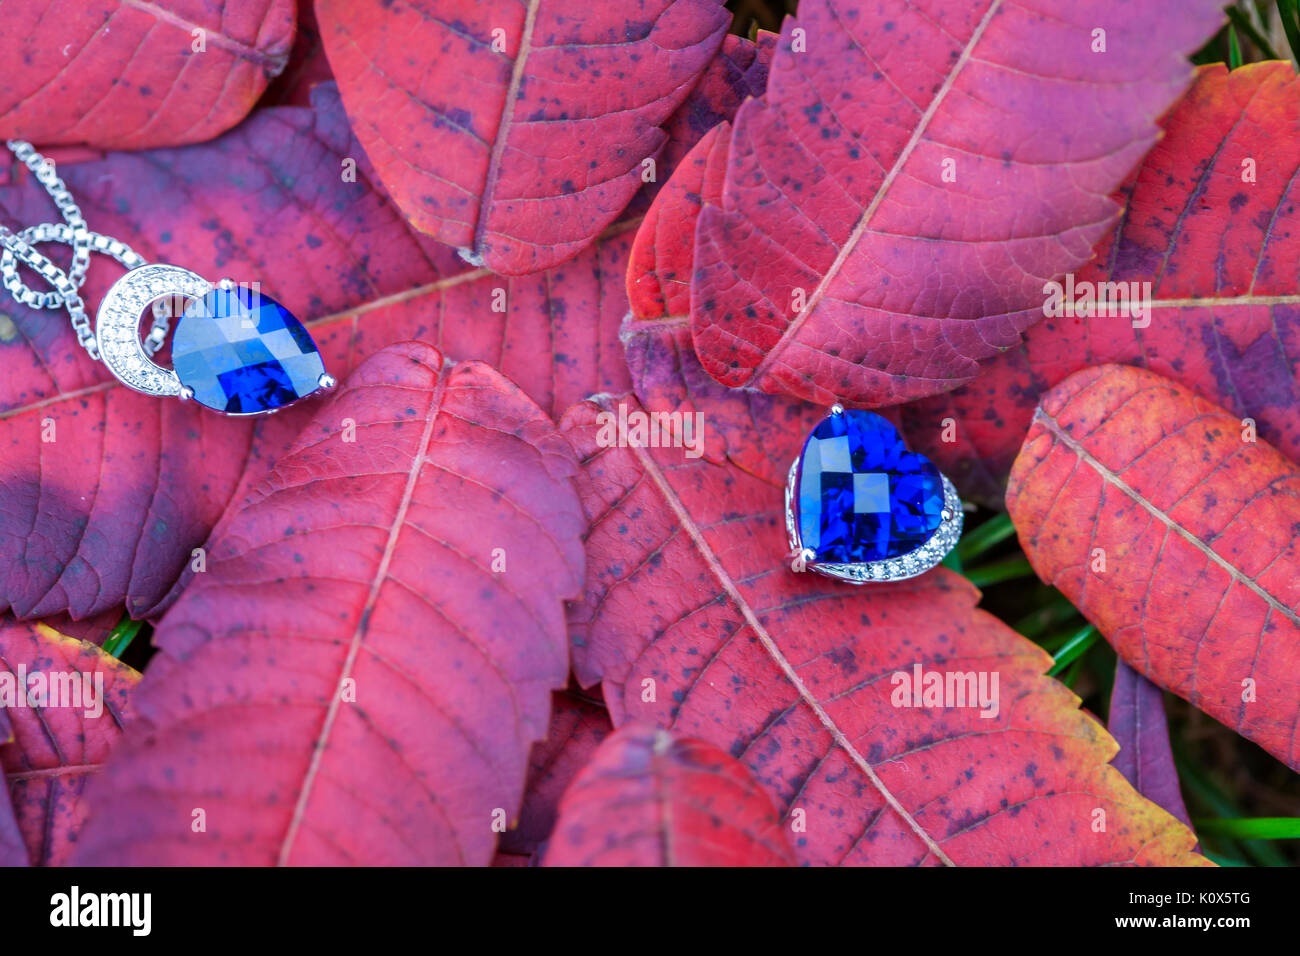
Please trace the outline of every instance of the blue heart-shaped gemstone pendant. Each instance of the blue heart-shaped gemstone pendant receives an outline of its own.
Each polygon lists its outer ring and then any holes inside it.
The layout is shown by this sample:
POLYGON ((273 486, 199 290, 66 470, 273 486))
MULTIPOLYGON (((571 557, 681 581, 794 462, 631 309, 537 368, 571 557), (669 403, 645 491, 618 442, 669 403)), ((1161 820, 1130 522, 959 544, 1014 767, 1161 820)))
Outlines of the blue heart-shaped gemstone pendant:
POLYGON ((904 579, 921 573, 938 563, 961 535, 962 505, 950 483, 926 457, 908 449, 894 426, 881 416, 862 410, 835 408, 807 437, 800 458, 792 465, 787 493, 787 525, 796 570, 807 568, 853 583, 904 579))
POLYGON ((271 413, 317 391, 333 387, 335 380, 326 372, 316 344, 300 321, 279 303, 251 289, 224 280, 215 286, 186 269, 164 264, 147 264, 131 269, 111 287, 100 306, 96 324, 97 351, 107 367, 123 384, 147 394, 181 397, 228 415, 251 415, 271 413), (156 320, 151 335, 142 344, 138 329, 141 314, 154 302, 181 299, 189 300, 177 324, 172 349, 173 369, 160 368, 150 358, 167 333, 167 319, 156 320))

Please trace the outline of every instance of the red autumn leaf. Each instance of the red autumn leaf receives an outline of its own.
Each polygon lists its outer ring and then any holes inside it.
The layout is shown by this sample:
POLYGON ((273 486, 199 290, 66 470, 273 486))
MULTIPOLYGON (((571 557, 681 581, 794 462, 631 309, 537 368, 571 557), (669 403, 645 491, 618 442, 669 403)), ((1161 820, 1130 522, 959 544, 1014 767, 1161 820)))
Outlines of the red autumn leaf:
POLYGON ((499 0, 468 7, 457 0, 416 0, 379 9, 343 0, 318 0, 317 10, 326 50, 359 138, 390 194, 416 227, 461 250, 467 258, 498 273, 516 275, 543 270, 573 257, 610 225, 642 185, 642 160, 658 156, 667 137, 660 127, 683 99, 720 46, 729 17, 717 0, 618 0, 576 5, 556 0, 535 0, 527 5, 499 0))
POLYGON ((704 134, 676 168, 672 177, 655 198, 636 234, 628 274, 628 292, 632 310, 629 320, 632 333, 640 333, 646 324, 683 326, 689 317, 690 301, 690 281, 693 268, 694 251, 692 239, 702 205, 720 200, 731 125, 724 120, 704 134))
MULTIPOLYGON (((1044 676, 1050 657, 974 605, 979 595, 966 581, 941 568, 910 581, 858 589, 816 575, 791 573, 785 553, 781 482, 761 480, 738 467, 685 458, 680 448, 600 447, 599 411, 587 403, 568 413, 563 426, 583 462, 578 487, 589 519, 585 597, 570 613, 575 674, 585 686, 600 681, 615 727, 637 718, 703 740, 737 756, 769 793, 788 825, 800 818, 806 827, 794 849, 803 863, 1195 863, 1193 834, 1162 810, 1139 796, 1108 763, 1116 746, 1097 723, 1077 710, 1078 700, 1062 685, 1044 676), (986 691, 998 673, 997 715, 980 718, 980 709, 895 706, 895 674, 914 675, 916 666, 930 672, 985 673, 986 691), (1099 809, 1105 813, 1105 831, 1095 830, 1099 809)), ((799 446, 792 442, 778 454, 789 461, 799 446)))
POLYGON ((777 866, 794 864, 795 858, 772 802, 742 763, 706 741, 680 737, 649 725, 633 724, 619 730, 604 743, 565 793, 554 835, 545 853, 544 866, 777 866))
POLYGON ((1260 435, 1294 461, 1300 460, 1300 378, 1294 358, 1300 351, 1300 290, 1295 271, 1300 154, 1300 86, 1289 63, 1259 63, 1229 72, 1221 65, 1201 67, 1193 88, 1164 121, 1165 136, 1152 150, 1132 183, 1126 212, 1092 262, 1076 276, 1078 283, 1151 282, 1151 310, 1136 328, 1130 319, 1071 316, 1046 319, 1027 333, 1023 346, 989 363, 973 383, 949 394, 907 406, 902 417, 909 437, 970 496, 990 503, 1001 499, 1007 475, 1042 393, 1081 368, 1108 363, 1133 364, 1160 373, 1241 417, 1255 419, 1260 435), (942 442, 938 423, 948 416, 957 423, 957 442, 942 442))
POLYGON ((1117 661, 1106 728, 1121 747, 1112 763, 1138 791, 1189 826, 1191 822, 1182 798, 1170 743, 1162 690, 1126 664, 1122 658, 1117 661))
POLYGON ((227 0, 160 0, 154 3, 124 3, 117 0, 29 0, 7 5, 0 21, 0 61, 7 65, 0 87, 0 139, 17 138, 44 144, 82 144, 109 149, 140 149, 200 142, 213 138, 243 120, 271 79, 284 70, 294 35, 294 0, 231 2, 227 0))
POLYGON ((1033 9, 999 2, 941 5, 934 11, 803 0, 797 20, 786 20, 764 97, 742 105, 735 120, 721 205, 706 207, 698 221, 691 310, 694 344, 707 372, 728 386, 748 385, 825 404, 838 400, 877 406, 935 394, 973 378, 980 361, 1016 344, 1020 333, 1039 317, 1043 280, 1084 262, 1118 208, 1108 197, 1155 140, 1156 120, 1191 78, 1184 56, 1202 42, 1221 18, 1218 0, 1139 7, 1051 0, 1033 9))
MULTIPOLYGON (((0 762, 7 793, 1 804, 10 800, 27 859, 38 865, 63 865, 70 860, 89 809, 83 794, 91 777, 98 773, 121 736, 124 717, 140 674, 89 644, 56 633, 45 627, 13 622, 0 623, 0 725, 7 721, 10 728, 0 727, 0 762), (91 696, 87 698, 84 674, 88 676, 91 696), (23 694, 40 692, 39 700, 23 694)), ((4 807, 0 806, 0 844, 5 843, 4 807)))
POLYGON ((548 417, 516 387, 482 363, 447 364, 431 346, 408 342, 381 351, 356 371, 213 542, 207 572, 196 578, 153 635, 158 651, 136 698, 132 733, 107 770, 77 857, 82 864, 269 864, 488 863, 494 850, 494 815, 513 812, 522 794, 530 744, 546 732, 551 690, 565 685, 568 672, 563 603, 580 585, 582 515, 572 486, 573 454, 548 417), (193 808, 205 810, 206 832, 191 832, 193 808))
POLYGON ((548 839, 553 829, 561 797, 575 775, 587 765, 600 743, 612 730, 608 715, 603 708, 566 692, 553 695, 550 727, 545 738, 533 746, 529 764, 529 773, 517 825, 501 834, 500 853, 518 856, 518 860, 502 861, 510 865, 527 864, 548 839))
POLYGON ((1293 464, 1266 443, 1246 440, 1240 419, 1153 372, 1125 366, 1104 366, 1075 373, 1045 395, 1008 482, 1007 505, 1026 553, 1041 578, 1057 587, 1091 620, 1132 667, 1260 745, 1293 768, 1300 768, 1300 703, 1294 691, 1300 653, 1300 477, 1293 464))

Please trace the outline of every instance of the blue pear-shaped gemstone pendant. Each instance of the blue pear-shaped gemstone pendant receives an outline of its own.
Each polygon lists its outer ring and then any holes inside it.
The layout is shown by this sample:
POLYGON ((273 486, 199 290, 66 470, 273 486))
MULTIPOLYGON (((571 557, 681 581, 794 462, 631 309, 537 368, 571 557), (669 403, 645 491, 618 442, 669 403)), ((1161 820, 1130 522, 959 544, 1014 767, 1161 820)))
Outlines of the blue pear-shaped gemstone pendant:
POLYGON ((195 402, 224 413, 241 415, 265 413, 282 408, 316 391, 326 370, 316 345, 300 321, 275 300, 245 287, 217 288, 188 304, 176 326, 172 347, 173 366, 182 387, 195 402))
POLYGON ((810 432, 799 458, 792 466, 786 492, 787 527, 795 570, 809 569, 852 583, 899 580, 919 575, 941 561, 961 536, 962 505, 953 486, 925 456, 909 450, 894 425, 868 410, 846 410, 838 406, 810 432))
POLYGON ((318 391, 334 387, 335 381, 326 371, 317 346, 301 322, 277 302, 255 290, 224 280, 215 286, 186 269, 164 264, 149 264, 132 269, 112 286, 97 313, 96 338, 101 359, 120 381, 139 392, 185 398, 227 415, 253 415, 271 413, 318 391), (147 307, 161 300, 189 300, 177 323, 172 346, 173 369, 161 368, 150 359, 167 333, 167 319, 156 320, 151 335, 142 343, 139 334, 139 320, 147 307))

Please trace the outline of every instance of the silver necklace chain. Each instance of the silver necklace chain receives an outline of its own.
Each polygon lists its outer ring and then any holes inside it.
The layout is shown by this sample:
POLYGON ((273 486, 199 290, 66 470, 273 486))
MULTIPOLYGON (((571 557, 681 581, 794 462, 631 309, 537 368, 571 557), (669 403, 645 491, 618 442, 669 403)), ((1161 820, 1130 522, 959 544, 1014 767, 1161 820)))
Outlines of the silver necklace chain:
MULTIPOLYGON (((25 141, 9 140, 5 144, 31 172, 53 201, 61 214, 63 222, 38 224, 16 233, 0 224, 0 283, 20 304, 39 309, 67 309, 80 344, 94 360, 100 358, 96 337, 79 290, 85 278, 92 252, 109 255, 130 270, 146 265, 146 260, 121 241, 90 231, 79 207, 51 162, 25 141), (73 252, 71 268, 65 271, 35 247, 48 241, 71 245, 73 252), (19 265, 25 265, 51 285, 52 291, 40 292, 27 287, 19 273, 19 265)), ((145 352, 152 356, 164 343, 169 326, 169 310, 156 307, 153 312, 153 327, 144 341, 145 352)))

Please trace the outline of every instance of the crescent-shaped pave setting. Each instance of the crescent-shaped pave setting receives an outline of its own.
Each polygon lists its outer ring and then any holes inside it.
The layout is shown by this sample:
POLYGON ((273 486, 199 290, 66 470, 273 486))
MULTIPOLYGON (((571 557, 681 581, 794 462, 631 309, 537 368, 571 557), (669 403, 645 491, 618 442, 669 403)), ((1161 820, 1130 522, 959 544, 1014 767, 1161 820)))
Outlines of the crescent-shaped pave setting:
POLYGON ((952 483, 925 457, 907 449, 894 426, 873 412, 836 408, 808 436, 801 455, 790 467, 785 494, 787 537, 797 569, 806 569, 853 584, 899 581, 920 575, 940 563, 960 539, 963 523, 962 503, 952 483))
POLYGON ((140 317, 146 308, 157 300, 178 295, 193 298, 203 297, 213 285, 189 270, 165 264, 148 264, 129 271, 112 286, 101 302, 96 319, 96 337, 102 361, 122 383, 139 392, 157 396, 180 396, 183 386, 175 372, 158 366, 146 353, 139 332, 140 317))

